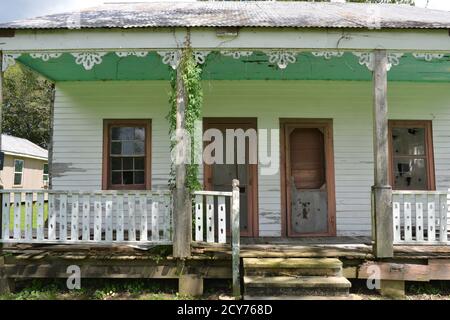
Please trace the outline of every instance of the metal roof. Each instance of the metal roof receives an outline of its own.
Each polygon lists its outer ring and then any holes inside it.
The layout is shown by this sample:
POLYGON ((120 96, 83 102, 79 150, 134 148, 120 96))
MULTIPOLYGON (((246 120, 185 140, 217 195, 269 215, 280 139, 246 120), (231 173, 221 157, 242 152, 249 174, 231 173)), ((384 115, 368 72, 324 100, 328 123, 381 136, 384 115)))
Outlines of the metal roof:
POLYGON ((224 1, 211 2, 201 1, 199 2, 164 2, 107 4, 100 6, 79 11, 52 15, 0 24, 0 29, 59 29, 82 28, 132 28, 155 27, 295 27, 328 28, 422 28, 435 29, 450 28, 450 12, 426 9, 404 5, 346 3, 250 1, 246 2, 224 1))
POLYGON ((1 137, 2 139, 1 144, 2 148, 1 148, 3 152, 25 157, 34 157, 44 159, 48 159, 48 151, 26 139, 16 137, 4 134, 2 134, 1 137))

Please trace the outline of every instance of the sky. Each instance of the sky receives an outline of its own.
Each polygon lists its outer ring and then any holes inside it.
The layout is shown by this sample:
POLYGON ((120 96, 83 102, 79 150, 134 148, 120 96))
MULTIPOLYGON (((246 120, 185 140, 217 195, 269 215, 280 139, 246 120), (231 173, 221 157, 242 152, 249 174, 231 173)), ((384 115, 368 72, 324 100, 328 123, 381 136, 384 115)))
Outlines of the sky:
MULTIPOLYGON (((72 11, 77 9, 99 5, 105 2, 145 2, 156 1, 154 0, 0 0, 0 22, 3 22, 33 17, 62 12, 72 11)), ((428 6, 426 7, 433 9, 445 10, 450 11, 450 0, 416 0, 416 5, 422 7, 428 6)), ((341 2, 344 0, 333 0, 337 2, 341 2)), ((164 0, 168 2, 178 0, 164 0)))

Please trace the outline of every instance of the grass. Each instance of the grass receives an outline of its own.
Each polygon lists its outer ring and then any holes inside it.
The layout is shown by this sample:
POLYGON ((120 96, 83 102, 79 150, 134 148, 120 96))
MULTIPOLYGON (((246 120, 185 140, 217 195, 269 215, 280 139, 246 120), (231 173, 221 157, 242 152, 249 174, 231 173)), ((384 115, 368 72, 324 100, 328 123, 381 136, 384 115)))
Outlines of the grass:
MULTIPOLYGON (((124 280, 88 279, 82 280, 82 288, 79 290, 68 290, 66 286, 65 280, 52 279, 54 280, 35 280, 22 282, 17 284, 22 286, 16 293, 0 295, 0 300, 191 300, 195 297, 180 295, 177 292, 177 282, 150 280, 134 280, 130 279, 124 280)), ((212 297, 209 295, 202 297, 196 297, 202 299, 208 299, 212 297)))
MULTIPOLYGON (((25 230, 25 206, 22 202, 20 216, 20 221, 21 231, 25 230)), ((33 211, 32 222, 33 228, 37 228, 37 216, 38 212, 37 203, 33 203, 33 211)), ((10 211, 10 230, 14 230, 14 212, 15 206, 11 204, 10 211)), ((48 217, 48 203, 44 203, 44 221, 46 221, 48 217)))

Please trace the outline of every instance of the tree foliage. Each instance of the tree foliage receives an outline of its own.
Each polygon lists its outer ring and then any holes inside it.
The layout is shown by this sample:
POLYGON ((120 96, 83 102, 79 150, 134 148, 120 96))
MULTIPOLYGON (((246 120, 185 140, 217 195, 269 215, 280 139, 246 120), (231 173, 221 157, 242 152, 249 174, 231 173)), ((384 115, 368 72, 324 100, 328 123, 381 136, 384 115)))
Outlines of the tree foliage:
POLYGON ((3 119, 2 128, 3 133, 27 139, 47 149, 49 141, 50 117, 50 109, 52 94, 52 84, 31 71, 16 64, 5 72, 4 87, 3 119))

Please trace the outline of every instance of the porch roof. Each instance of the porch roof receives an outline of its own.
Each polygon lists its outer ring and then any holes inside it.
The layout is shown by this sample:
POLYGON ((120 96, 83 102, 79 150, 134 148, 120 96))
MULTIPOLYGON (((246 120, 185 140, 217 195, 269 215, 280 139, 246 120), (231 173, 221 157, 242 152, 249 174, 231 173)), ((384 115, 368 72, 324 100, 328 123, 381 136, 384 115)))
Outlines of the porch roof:
POLYGON ((203 2, 167 2, 116 4, 108 4, 79 11, 57 14, 0 24, 0 29, 51 29, 90 28, 134 28, 157 27, 289 27, 312 28, 348 28, 391 29, 450 29, 450 12, 426 9, 403 5, 376 4, 334 3, 289 2, 265 2, 261 1, 243 2, 203 2))

